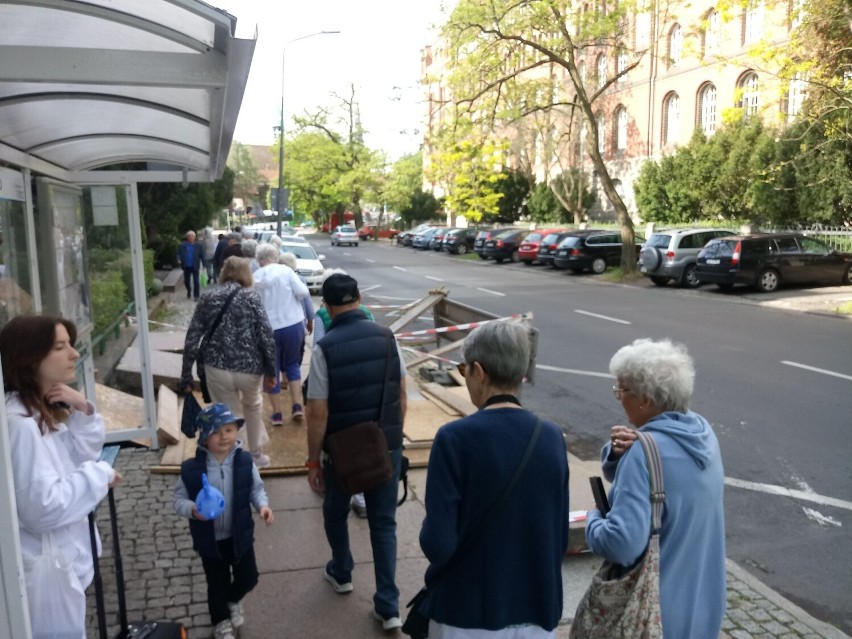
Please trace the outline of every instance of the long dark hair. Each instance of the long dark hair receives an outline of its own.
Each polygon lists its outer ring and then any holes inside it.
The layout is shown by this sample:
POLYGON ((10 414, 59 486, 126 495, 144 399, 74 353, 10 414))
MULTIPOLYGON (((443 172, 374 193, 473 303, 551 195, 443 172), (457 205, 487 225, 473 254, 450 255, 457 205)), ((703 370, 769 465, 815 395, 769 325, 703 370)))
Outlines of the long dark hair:
POLYGON ((47 405, 38 386, 37 377, 38 368, 42 362, 50 353, 56 340, 56 327, 61 324, 67 331, 72 345, 76 343, 77 333, 76 326, 70 321, 64 318, 40 315, 21 315, 14 318, 5 325, 0 333, 0 359, 2 366, 5 392, 17 391, 30 417, 39 414, 39 426, 43 434, 49 430, 57 430, 57 423, 63 414, 47 405))

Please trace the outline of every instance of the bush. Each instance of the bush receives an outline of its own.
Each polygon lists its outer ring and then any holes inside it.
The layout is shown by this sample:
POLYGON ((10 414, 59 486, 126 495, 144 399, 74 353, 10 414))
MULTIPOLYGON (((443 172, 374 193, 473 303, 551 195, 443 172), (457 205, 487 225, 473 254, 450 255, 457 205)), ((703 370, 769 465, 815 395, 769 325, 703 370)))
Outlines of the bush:
POLYGON ((128 304, 126 287, 120 271, 113 270, 104 272, 91 272, 91 294, 94 322, 94 334, 97 335, 104 331, 118 316, 128 304))
POLYGON ((153 252, 154 263, 160 268, 167 266, 170 267, 176 265, 176 258, 178 247, 180 242, 176 237, 170 236, 159 236, 148 241, 148 245, 153 252))

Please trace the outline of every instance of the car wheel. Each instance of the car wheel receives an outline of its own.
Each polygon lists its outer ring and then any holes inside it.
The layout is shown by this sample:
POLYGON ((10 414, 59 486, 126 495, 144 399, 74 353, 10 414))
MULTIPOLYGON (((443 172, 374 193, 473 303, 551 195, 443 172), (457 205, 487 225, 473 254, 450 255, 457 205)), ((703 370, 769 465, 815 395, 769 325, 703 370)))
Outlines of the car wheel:
POLYGON ((594 259, 591 266, 592 272, 596 274, 601 274, 607 269, 607 264, 605 259, 601 257, 594 259))
POLYGON ((845 271, 841 281, 842 285, 852 285, 852 265, 850 265, 845 271))
POLYGON ((778 272, 772 269, 766 269, 760 273, 757 280, 757 287, 760 292, 772 292, 776 290, 780 283, 780 276, 778 272))
POLYGON ((519 260, 519 254, 517 250, 516 250, 511 253, 510 258, 513 263, 517 263, 519 260))
POLYGON ((649 272, 657 270, 662 261, 662 253, 658 248, 647 247, 640 251, 640 262, 645 268, 649 272))
POLYGON ((653 283, 654 284, 658 286, 665 286, 668 282, 668 278, 664 277, 656 276, 649 277, 653 283))
POLYGON ((690 264, 685 267, 680 281, 680 285, 685 288, 696 288, 701 285, 701 281, 697 277, 695 273, 695 264, 690 264))
POLYGON ((460 244, 456 250, 457 253, 461 255, 466 254, 468 250, 466 245, 464 244, 460 244))
POLYGON ((358 241, 357 243, 356 241, 354 244, 355 247, 358 247, 359 245, 358 241))

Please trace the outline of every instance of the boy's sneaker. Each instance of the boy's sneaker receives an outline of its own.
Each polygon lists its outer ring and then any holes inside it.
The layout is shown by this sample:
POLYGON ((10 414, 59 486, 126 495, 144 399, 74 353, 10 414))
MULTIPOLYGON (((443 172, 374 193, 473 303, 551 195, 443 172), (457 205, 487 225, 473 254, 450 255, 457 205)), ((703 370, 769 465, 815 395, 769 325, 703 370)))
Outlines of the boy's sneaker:
POLYGON ((245 620, 241 603, 239 602, 234 603, 232 602, 228 602, 228 606, 230 611, 230 617, 231 623, 234 629, 237 629, 244 625, 245 620))
POLYGON ((383 617, 373 609, 372 615, 377 621, 381 622, 384 631, 392 631, 402 627, 402 623, 401 618, 397 616, 386 618, 383 617))
POLYGON ((251 454, 255 464, 258 469, 269 467, 271 462, 269 455, 261 453, 257 453, 253 452, 251 454))
POLYGON ((217 624, 214 629, 214 639, 236 639, 233 626, 231 620, 227 619, 217 624))
POLYGON ((296 421, 301 421, 304 415, 303 410, 301 404, 295 403, 292 407, 292 418, 296 421))
POLYGON ((274 412, 271 417, 271 422, 273 426, 279 426, 283 425, 283 418, 281 412, 274 412))
POLYGON ((335 592, 339 594, 347 594, 353 591, 353 586, 351 580, 350 582, 340 583, 326 570, 324 573, 324 577, 332 586, 335 592))
POLYGON ((359 518, 367 518, 367 510, 365 500, 363 493, 359 493, 352 496, 350 503, 352 509, 359 518))

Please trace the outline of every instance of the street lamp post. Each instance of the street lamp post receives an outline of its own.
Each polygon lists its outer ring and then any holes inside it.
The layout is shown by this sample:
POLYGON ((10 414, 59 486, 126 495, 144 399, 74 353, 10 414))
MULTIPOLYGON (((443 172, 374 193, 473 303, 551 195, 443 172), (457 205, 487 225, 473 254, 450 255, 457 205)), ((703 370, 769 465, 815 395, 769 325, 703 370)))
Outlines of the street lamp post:
POLYGON ((284 83, 285 56, 287 47, 295 42, 317 36, 324 35, 339 34, 340 30, 323 30, 296 38, 286 42, 282 50, 281 94, 280 113, 280 124, 278 128, 279 138, 279 165, 278 188, 278 210, 277 233, 280 237, 282 230, 282 214, 286 214, 289 197, 285 198, 285 190, 283 182, 284 150, 284 83))

